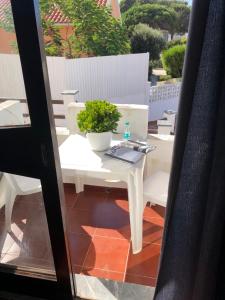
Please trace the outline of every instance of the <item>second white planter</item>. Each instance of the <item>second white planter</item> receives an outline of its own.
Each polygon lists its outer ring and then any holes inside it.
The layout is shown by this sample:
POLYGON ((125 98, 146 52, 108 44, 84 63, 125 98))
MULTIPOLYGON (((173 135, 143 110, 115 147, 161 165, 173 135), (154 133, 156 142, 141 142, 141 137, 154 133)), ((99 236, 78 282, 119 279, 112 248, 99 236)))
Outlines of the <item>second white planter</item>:
POLYGON ((87 133, 86 136, 90 144, 92 149, 96 151, 102 151, 107 150, 110 146, 112 138, 112 133, 110 132, 94 133, 94 132, 92 133, 87 133))

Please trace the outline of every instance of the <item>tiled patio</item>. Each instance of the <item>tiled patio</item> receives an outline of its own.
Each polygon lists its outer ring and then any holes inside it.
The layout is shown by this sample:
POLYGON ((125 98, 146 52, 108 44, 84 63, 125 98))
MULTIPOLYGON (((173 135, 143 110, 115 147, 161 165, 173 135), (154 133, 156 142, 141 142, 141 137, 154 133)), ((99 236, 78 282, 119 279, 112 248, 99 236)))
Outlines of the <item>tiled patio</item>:
MULTIPOLYGON (((164 217, 164 208, 157 206, 151 207, 146 207, 144 214, 144 234, 143 249, 141 253, 133 255, 131 250, 128 206, 127 195, 126 191, 121 189, 112 189, 92 187, 85 187, 85 192, 78 195, 75 194, 74 186, 66 184, 65 188, 67 215, 66 217, 72 262, 74 272, 97 277, 146 285, 155 286, 160 251, 164 217)), ((1 237, 0 241, 1 257, 1 262, 15 265, 40 267, 43 269, 53 269, 50 246, 44 209, 40 193, 33 196, 28 196, 18 197, 15 203, 14 208, 12 222, 12 232, 8 234, 4 232, 4 213, 3 208, 0 212, 0 223, 1 237)))

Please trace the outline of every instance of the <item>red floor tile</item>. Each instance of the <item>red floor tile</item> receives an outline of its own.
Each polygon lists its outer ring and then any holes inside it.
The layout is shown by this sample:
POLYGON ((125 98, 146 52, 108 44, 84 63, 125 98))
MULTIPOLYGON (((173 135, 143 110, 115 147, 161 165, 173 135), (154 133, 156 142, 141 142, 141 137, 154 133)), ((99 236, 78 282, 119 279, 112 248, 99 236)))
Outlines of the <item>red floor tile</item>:
POLYGON ((128 240, 130 240, 130 225, 124 225, 126 226, 122 226, 116 229, 112 228, 97 228, 95 234, 95 236, 103 237, 114 238, 128 240))
POLYGON ((92 236, 95 232, 96 228, 95 219, 95 217, 91 211, 81 211, 75 210, 73 207, 67 214, 66 218, 67 224, 67 228, 70 233, 83 234, 88 234, 92 236))
POLYGON ((109 212, 113 213, 115 210, 115 214, 118 209, 128 212, 129 211, 128 206, 128 202, 126 198, 125 199, 121 198, 118 199, 114 197, 108 193, 104 191, 101 193, 95 193, 88 191, 83 192, 85 193, 80 193, 77 198, 77 201, 74 207, 79 210, 88 210, 93 212, 96 214, 101 214, 109 212))
MULTIPOLYGON (((77 227, 82 227, 81 231, 84 230, 90 234, 94 233, 88 229, 90 228, 84 228, 91 225, 97 228, 95 235, 107 237, 113 237, 117 238, 130 239, 130 227, 129 223, 128 202, 123 200, 119 200, 115 201, 101 198, 87 199, 87 197, 82 196, 77 198, 78 199, 76 204, 74 208, 76 214, 80 220, 79 222, 83 226, 74 226, 77 228, 73 228, 74 224, 72 223, 75 222, 73 217, 69 219, 70 231, 74 232, 78 232, 77 227)), ((73 214, 71 210, 70 215, 73 214)))
POLYGON ((85 190, 84 192, 79 194, 77 198, 77 201, 74 207, 77 209, 82 210, 94 211, 102 208, 102 204, 103 206, 106 201, 107 204, 108 194, 103 191, 101 192, 87 191, 85 190))
POLYGON ((144 221, 143 224, 143 242, 146 243, 152 243, 156 244, 161 245, 162 241, 163 231, 163 227, 153 223, 150 221, 144 221))
POLYGON ((74 207, 75 210, 84 211, 89 211, 93 213, 94 215, 97 211, 97 213, 102 213, 102 209, 105 205, 105 203, 107 203, 110 205, 110 201, 108 202, 107 199, 107 195, 105 194, 99 194, 99 195, 95 193, 89 194, 91 193, 80 193, 78 196, 77 201, 74 207))
POLYGON ((113 188, 108 190, 109 196, 111 198, 115 200, 116 199, 123 199, 128 200, 128 193, 126 188, 113 188))
POLYGON ((91 268, 90 266, 90 268, 86 267, 85 269, 85 267, 81 269, 83 270, 80 272, 84 275, 92 276, 100 278, 105 278, 105 271, 100 269, 91 268))
POLYGON ((82 266, 83 264, 89 248, 92 243, 91 237, 87 235, 68 234, 69 244, 70 253, 73 267, 74 266, 82 266))
POLYGON ((153 208, 160 216, 164 218, 165 217, 166 209, 166 208, 159 205, 155 205, 153 208))
POLYGON ((141 252, 134 255, 130 250, 129 255, 127 267, 127 272, 125 272, 129 275, 133 275, 151 277, 156 278, 157 276, 158 267, 160 254, 160 249, 161 249, 160 245, 152 244, 143 244, 143 248, 141 252))
POLYGON ((111 271, 115 271, 120 273, 124 273, 126 265, 127 257, 129 247, 129 243, 125 240, 105 238, 103 237, 94 236, 84 263, 84 266, 86 270, 89 268, 91 269, 96 268, 111 271))
POLYGON ((164 219, 164 218, 159 212, 160 209, 156 208, 160 206, 153 206, 151 207, 147 206, 146 208, 145 206, 144 213, 144 218, 145 220, 149 220, 153 218, 156 218, 163 221, 164 219))
POLYGON ((118 207, 110 212, 105 213, 96 217, 96 224, 97 228, 95 234, 95 235, 109 237, 124 239, 129 240, 130 240, 131 233, 130 235, 130 230, 129 213, 124 210, 118 207))
POLYGON ((85 185, 84 191, 85 193, 88 192, 92 194, 95 193, 95 194, 97 193, 101 193, 101 194, 106 192, 108 189, 107 187, 101 186, 85 185))
POLYGON ((156 285, 156 278, 147 277, 132 275, 126 274, 125 279, 124 281, 130 283, 138 284, 143 285, 155 287, 156 285))

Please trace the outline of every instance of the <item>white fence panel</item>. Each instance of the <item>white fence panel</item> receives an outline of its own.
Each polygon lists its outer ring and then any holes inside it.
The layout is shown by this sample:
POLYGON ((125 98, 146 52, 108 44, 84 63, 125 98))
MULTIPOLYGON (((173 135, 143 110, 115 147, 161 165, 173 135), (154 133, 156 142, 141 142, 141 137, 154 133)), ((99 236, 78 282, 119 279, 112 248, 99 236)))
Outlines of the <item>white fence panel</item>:
MULTIPOLYGON (((0 98, 10 98, 25 99, 26 97, 21 65, 19 56, 15 54, 0 54, 0 98)), ((61 92, 65 89, 66 85, 65 80, 65 59, 60 57, 47 57, 48 70, 52 99, 58 99, 56 100, 62 99, 61 92)))
MULTIPOLYGON (((61 92, 64 90, 79 90, 79 94, 75 97, 77 101, 84 102, 87 100, 99 98, 103 99, 107 99, 115 103, 122 104, 148 104, 149 100, 148 67, 149 53, 135 54, 112 56, 75 59, 67 59, 60 57, 47 57, 48 70, 51 90, 51 95, 53 100, 62 100, 61 92)), ((22 71, 19 56, 15 54, 0 54, 0 98, 24 99, 26 98, 22 71)), ((65 115, 65 106, 54 103, 54 113, 58 115, 65 115)), ((56 119, 57 127, 65 124, 65 120, 56 119)), ((24 109, 24 113, 28 113, 26 105, 22 104, 24 109)))
POLYGON ((65 72, 65 58, 63 57, 47 57, 47 62, 49 78, 51 92, 51 96, 53 100, 61 100, 62 98, 62 94, 61 96, 62 91, 66 89, 65 72))
MULTIPOLYGON (((148 72, 148 67, 149 53, 135 54, 112 56, 99 57, 75 59, 66 59, 62 57, 47 57, 48 68, 52 99, 61 99, 61 92, 66 89, 79 89, 79 101, 84 101, 98 97, 107 99, 109 98, 126 97, 130 95, 147 95, 146 87, 148 72)), ((24 89, 22 73, 19 56, 12 54, 0 54, 0 84, 1 97, 12 97, 25 98, 25 93, 24 89)), ((138 98, 136 104, 140 103, 138 98)))
POLYGON ((66 60, 66 75, 67 89, 75 89, 79 90, 79 94, 77 96, 78 102, 84 102, 87 100, 99 98, 112 100, 112 102, 119 103, 148 104, 148 97, 147 82, 149 53, 144 54, 121 55, 115 56, 97 57, 66 60))
POLYGON ((21 65, 19 56, 15 54, 0 54, 0 97, 23 99, 26 98, 23 78, 21 65))

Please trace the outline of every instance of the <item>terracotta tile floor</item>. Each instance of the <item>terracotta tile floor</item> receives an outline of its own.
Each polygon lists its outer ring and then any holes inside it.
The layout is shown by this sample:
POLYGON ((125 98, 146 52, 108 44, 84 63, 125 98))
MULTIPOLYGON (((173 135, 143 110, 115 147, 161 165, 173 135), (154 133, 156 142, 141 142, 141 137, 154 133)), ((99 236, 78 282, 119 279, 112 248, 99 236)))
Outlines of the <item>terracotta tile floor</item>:
MULTIPOLYGON (((144 212, 143 249, 141 253, 133 255, 131 249, 129 219, 127 195, 126 190, 91 187, 85 187, 85 192, 78 195, 75 194, 74 185, 65 184, 66 206, 66 217, 68 236, 73 269, 74 272, 102 278, 154 286, 156 282, 160 251, 164 219, 164 208, 157 206, 151 207, 146 207, 144 212)), ((38 267, 48 270, 54 269, 43 203, 40 193, 35 195, 29 196, 17 197, 14 207, 12 219, 12 233, 6 233, 4 227, 4 210, 0 209, 0 240, 1 262, 14 265, 38 267)))

